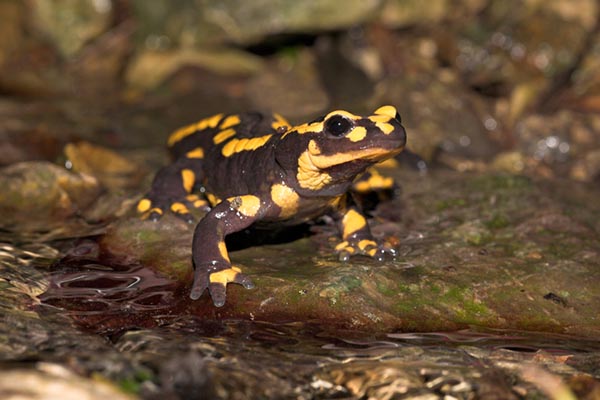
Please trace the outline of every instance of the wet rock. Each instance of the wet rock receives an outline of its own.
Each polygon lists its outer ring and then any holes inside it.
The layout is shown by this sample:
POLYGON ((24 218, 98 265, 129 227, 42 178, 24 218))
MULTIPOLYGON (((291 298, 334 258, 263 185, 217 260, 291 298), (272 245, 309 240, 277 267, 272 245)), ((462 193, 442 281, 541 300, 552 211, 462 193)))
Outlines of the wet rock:
POLYGON ((190 262, 191 253, 189 247, 193 231, 193 226, 171 215, 165 215, 159 223, 147 220, 143 220, 138 216, 123 219, 113 224, 106 235, 102 239, 102 248, 109 253, 118 257, 122 257, 130 263, 136 260, 155 269, 172 278, 181 280, 188 279, 192 270, 190 262))
POLYGON ((595 181, 600 178, 600 149, 591 151, 581 158, 576 160, 575 161, 572 168, 570 172, 570 177, 576 180, 586 182, 595 181))
POLYGON ((496 116, 493 103, 469 90, 464 84, 454 69, 439 67, 439 46, 431 38, 418 35, 412 37, 378 29, 370 29, 368 36, 370 45, 378 50, 385 73, 376 83, 372 104, 393 104, 398 108, 407 131, 407 147, 428 161, 437 160, 442 153, 454 159, 463 159, 473 161, 488 159, 499 151, 498 143, 504 142, 503 126, 496 116))
POLYGON ((196 352, 192 352, 182 359, 178 357, 170 360, 162 367, 160 375, 162 386, 167 393, 171 393, 179 398, 216 398, 215 387, 215 381, 211 374, 208 365, 208 360, 196 352))
POLYGON ((600 119, 594 114, 583 114, 567 110, 563 110, 551 115, 535 114, 525 117, 517 124, 515 131, 517 139, 516 146, 525 157, 526 170, 530 173, 548 176, 569 176, 584 181, 592 181, 598 172, 594 162, 594 155, 600 147, 600 137, 596 133, 597 128, 600 124, 600 119))
POLYGON ((494 159, 491 164, 491 168, 498 171, 512 174, 517 175, 523 173, 526 167, 526 157, 521 153, 517 151, 511 152, 504 152, 497 155, 494 159))
POLYGON ((110 1, 42 1, 32 1, 32 8, 33 20, 40 29, 50 36, 64 55, 69 56, 76 53, 89 41, 97 36, 107 28, 111 18, 112 5, 110 1))
POLYGON ((2 101, 0 104, 0 165, 7 165, 19 162, 44 159, 49 160, 54 159, 60 154, 61 140, 48 130, 47 126, 33 122, 35 111, 15 102, 9 101, 2 101))
POLYGON ((404 79, 393 78, 385 81, 386 97, 400 109, 409 135, 407 142, 408 148, 430 161, 441 151, 454 157, 487 159, 496 153, 497 148, 493 143, 494 134, 500 130, 500 125, 493 115, 493 111, 488 103, 464 90, 451 71, 440 71, 438 76, 423 72, 404 79))
MULTIPOLYGON (((562 336, 545 336, 548 341, 521 333, 464 331, 451 333, 392 333, 375 337, 317 328, 304 324, 273 325, 258 322, 252 323, 238 321, 218 326, 214 321, 190 320, 178 323, 178 329, 146 330, 127 333, 117 340, 116 346, 124 351, 137 348, 137 356, 150 366, 164 370, 165 385, 142 391, 144 398, 160 398, 173 393, 173 377, 186 377, 178 389, 189 389, 192 394, 210 381, 211 392, 216 399, 258 397, 331 398, 364 397, 389 398, 409 395, 414 398, 437 399, 443 396, 458 398, 496 398, 509 399, 542 397, 544 382, 532 378, 522 367, 545 370, 547 381, 557 382, 566 393, 572 391, 584 396, 593 393, 598 380, 579 369, 564 364, 591 357, 566 348, 558 355, 552 355, 552 342, 562 336), (183 329, 190 334, 180 334, 183 329)), ((593 340, 586 343, 594 347, 593 340)))
POLYGON ((538 7, 532 3, 524 3, 517 9, 507 4, 494 3, 485 9, 481 17, 460 28, 460 39, 454 39, 441 32, 439 43, 442 55, 462 73, 469 86, 494 96, 511 93, 510 105, 511 111, 509 119, 504 122, 513 124, 523 112, 535 106, 536 101, 545 101, 546 90, 552 90, 552 78, 558 79, 578 62, 579 52, 585 50, 588 35, 594 27, 597 4, 592 1, 583 1, 568 4, 555 1, 548 7, 538 7))
POLYGON ((173 44, 193 43, 198 44, 211 44, 227 42, 234 42, 240 44, 250 44, 258 42, 266 36, 275 34, 329 31, 343 28, 358 24, 375 16, 383 1, 348 1, 341 7, 337 1, 312 1, 298 2, 282 0, 245 2, 204 0, 198 3, 188 2, 176 5, 167 1, 156 2, 152 7, 146 7, 146 3, 141 1, 134 2, 136 14, 140 21, 140 33, 146 42, 169 46, 173 44))
POLYGON ((261 70, 262 62, 259 58, 241 51, 217 49, 215 50, 186 48, 180 50, 168 51, 146 50, 138 52, 128 66, 126 76, 127 84, 134 88, 147 90, 155 88, 183 67, 199 67, 203 69, 227 76, 236 75, 249 75, 261 70))
POLYGON ((107 148, 87 142, 79 142, 77 143, 70 143, 65 146, 65 154, 67 158, 66 164, 75 172, 96 178, 104 187, 113 190, 130 187, 137 186, 142 178, 145 174, 143 169, 140 165, 129 159, 107 148))
POLYGON ((57 60, 56 53, 50 44, 44 42, 34 29, 26 29, 25 25, 30 26, 31 16, 29 5, 23 2, 9 1, 0 4, 0 33, 3 38, 0 48, 0 93, 32 97, 43 97, 53 93, 58 85, 54 82, 49 81, 50 77, 56 80, 57 73, 56 64, 57 60))
MULTIPOLYGON (((227 304, 219 310, 213 307, 207 295, 194 303, 185 299, 191 278, 190 246, 193 227, 170 216, 161 223, 128 221, 115 227, 103 240, 103 248, 115 256, 137 259, 174 279, 182 279, 183 296, 190 313, 207 318, 246 318, 271 321, 316 319, 334 326, 367 330, 451 330, 471 325, 594 335, 600 328, 593 316, 598 305, 594 303, 593 286, 589 277, 597 274, 593 259, 600 254, 596 231, 586 228, 583 222, 595 212, 595 206, 580 211, 576 218, 567 215, 569 207, 546 188, 524 178, 499 175, 486 175, 466 179, 457 175, 446 175, 430 178, 403 175, 400 180, 405 188, 402 222, 392 230, 387 225, 385 233, 400 238, 403 256, 380 263, 356 256, 348 263, 340 263, 332 253, 333 243, 326 238, 334 233, 328 229, 311 240, 306 239, 283 245, 255 246, 231 253, 231 259, 253 278, 256 288, 248 291, 237 285, 229 285, 227 304), (568 308, 547 301, 544 297, 550 291, 567 300, 568 308)), ((589 187, 587 197, 598 195, 589 187)), ((373 232, 381 234, 376 223, 373 232)))
POLYGON ((256 109, 266 112, 276 112, 287 118, 294 119, 310 116, 323 112, 329 103, 329 99, 321 83, 314 56, 310 51, 301 51, 293 57, 283 55, 279 57, 263 72, 249 81, 246 92, 247 101, 256 109), (270 93, 266 97, 264 93, 270 93))
MULTIPOLYGON (((132 37, 135 32, 135 23, 130 20, 117 24, 93 40, 84 42, 85 47, 74 56, 69 58, 63 73, 68 77, 69 87, 69 93, 75 93, 79 100, 89 99, 96 107, 100 106, 98 99, 103 98, 115 101, 123 91, 122 84, 123 73, 125 66, 129 64, 134 45, 132 37)), ((113 106, 109 101, 108 107, 113 106)))
POLYGON ((19 45, 23 44, 24 36, 21 30, 21 26, 25 17, 25 8, 23 3, 17 2, 4 2, 0 4, 0 34, 5 39, 0 42, 0 68, 8 60, 11 55, 19 49, 19 45))
POLYGON ((314 63, 318 69, 322 88, 327 92, 322 101, 329 99, 329 108, 351 110, 357 113, 368 112, 373 110, 365 110, 364 100, 371 97, 375 91, 374 82, 382 78, 383 72, 381 58, 374 47, 366 45, 366 30, 361 27, 357 27, 344 34, 320 37, 315 44, 314 63))
POLYGON ((460 16, 460 18, 467 18, 482 9, 486 2, 479 0, 474 0, 455 2, 450 2, 446 0, 437 0, 424 3, 419 1, 391 0, 386 1, 380 16, 382 22, 388 26, 396 28, 400 27, 429 25, 442 22, 443 20, 460 16))
POLYGON ((97 400, 109 398, 117 400, 133 400, 135 397, 125 393, 106 381, 99 379, 91 379, 78 376, 60 364, 44 363, 38 363, 32 368, 23 368, 5 369, 0 377, 0 393, 4 393, 5 398, 10 399, 26 398, 31 400, 52 398, 71 399, 84 399, 97 400))
POLYGON ((3 189, 0 195, 0 210, 3 217, 1 222, 3 229, 17 230, 21 232, 29 232, 38 230, 45 231, 63 224, 65 220, 75 217, 95 200, 101 189, 96 179, 88 175, 70 173, 63 168, 47 162, 25 162, 11 165, 0 170, 0 185, 3 189))
POLYGON ((572 76, 572 84, 569 88, 563 99, 563 104, 570 107, 591 112, 597 112, 600 108, 600 74, 597 73, 600 69, 600 42, 598 33, 596 33, 591 41, 589 51, 585 53, 579 66, 572 76))

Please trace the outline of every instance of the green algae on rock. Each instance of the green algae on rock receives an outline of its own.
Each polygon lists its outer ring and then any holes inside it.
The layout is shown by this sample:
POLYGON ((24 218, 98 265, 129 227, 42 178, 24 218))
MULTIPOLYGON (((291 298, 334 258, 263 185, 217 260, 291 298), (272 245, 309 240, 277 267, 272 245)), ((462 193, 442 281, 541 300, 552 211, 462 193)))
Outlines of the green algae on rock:
MULTIPOLYGON (((578 216, 572 215, 569 205, 548 191, 545 183, 519 177, 495 174, 474 176, 442 173, 423 178, 403 172, 397 176, 404 186, 403 210, 395 206, 396 213, 400 210, 401 222, 385 233, 400 237, 401 256, 381 262, 358 258, 346 263, 337 261, 326 238, 334 233, 327 228, 311 238, 288 243, 254 246, 231 253, 232 262, 241 264, 257 285, 252 291, 232 284, 230 303, 217 312, 210 307, 206 297, 189 304, 192 313, 219 318, 238 318, 269 321, 318 321, 336 326, 368 330, 452 330, 475 326, 570 333, 592 336, 600 332, 594 285, 599 273, 594 260, 600 253, 596 231, 585 222, 598 213, 597 206, 590 204, 587 210, 578 209, 578 216), (565 304, 548 300, 548 293, 558 293, 567 300, 565 304), (440 202, 453 205, 440 207, 440 202), (454 201, 458 193, 462 201, 454 201), (426 185, 416 182, 428 180, 426 185)), ((127 221, 115 226, 103 240, 104 250, 116 254, 128 254, 166 275, 182 280, 186 286, 192 269, 189 247, 193 227, 170 217, 163 225, 145 221, 127 221)), ((373 230, 376 235, 382 236, 380 221, 386 220, 385 212, 379 211, 373 230)), ((581 189, 590 199, 597 194, 593 188, 581 189)), ((561 182, 565 191, 574 183, 561 182)))

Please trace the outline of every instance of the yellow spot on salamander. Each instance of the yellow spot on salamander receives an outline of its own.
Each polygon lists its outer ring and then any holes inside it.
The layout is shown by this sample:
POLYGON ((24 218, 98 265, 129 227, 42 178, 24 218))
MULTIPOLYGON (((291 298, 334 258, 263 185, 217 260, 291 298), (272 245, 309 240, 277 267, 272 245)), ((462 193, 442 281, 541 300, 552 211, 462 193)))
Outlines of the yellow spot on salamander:
POLYGON ((195 181, 195 175, 193 171, 189 169, 184 169, 181 171, 182 183, 184 188, 187 193, 190 193, 194 185, 195 181))
POLYGON ((219 241, 218 246, 219 251, 222 258, 228 262, 230 262, 226 245, 224 241, 219 241))
POLYGON ((163 210, 157 207, 155 207, 150 210, 150 213, 156 213, 160 215, 164 214, 163 213, 163 210))
POLYGON ((140 213, 143 213, 149 210, 151 206, 151 201, 148 199, 141 199, 138 203, 137 207, 137 211, 140 213))
POLYGON ((199 147, 196 148, 186 153, 186 157, 189 158, 201 159, 204 158, 204 152, 203 148, 199 147))
POLYGON ((176 203, 171 204, 171 211, 177 214, 185 214, 189 213, 189 211, 186 206, 182 203, 178 202, 174 202, 176 203))
POLYGON ((383 123, 387 123, 391 118, 385 115, 373 115, 368 117, 369 120, 374 123, 380 122, 383 123))
POLYGON ((291 124, 284 118, 279 114, 275 113, 273 115, 275 121, 271 124, 271 127, 275 130, 277 130, 281 128, 286 128, 291 126, 291 124))
POLYGON ((394 126, 388 122, 393 118, 391 118, 386 115, 375 115, 368 117, 370 121, 372 121, 376 126, 379 129, 386 135, 390 133, 394 130, 394 126))
POLYGON ((250 217, 255 217, 260 209, 261 203, 259 198, 255 196, 251 195, 244 195, 242 196, 231 197, 227 199, 230 202, 231 206, 245 216, 250 217))
POLYGON ((281 213, 280 211, 279 217, 286 218, 296 214, 299 206, 299 195, 291 188, 285 185, 281 184, 274 184, 271 189, 271 197, 274 203, 281 208, 281 213))
POLYGON ((254 150, 264 145, 264 144, 274 135, 270 134, 259 137, 251 138, 233 139, 224 145, 221 151, 224 157, 229 157, 234 154, 244 151, 249 151, 254 150))
POLYGON ((230 129, 223 130, 217 134, 213 137, 213 143, 215 144, 219 144, 225 141, 230 138, 236 134, 236 131, 232 128, 228 128, 230 129))
POLYGON ((308 150, 301 154, 298 160, 298 168, 296 177, 300 186, 303 188, 313 190, 320 190, 332 181, 333 178, 328 174, 322 171, 314 165, 308 150))
POLYGON ((230 282, 233 282, 239 273, 241 273, 241 269, 236 267, 231 267, 231 268, 212 273, 209 277, 210 283, 217 283, 225 285, 230 282))
POLYGON ((375 242, 372 240, 366 239, 364 239, 360 241, 359 240, 358 247, 361 251, 364 251, 369 247, 377 246, 376 242, 375 242))
POLYGON ((380 175, 375 169, 371 169, 369 178, 365 180, 361 180, 357 182, 353 185, 353 189, 358 192, 364 193, 367 192, 377 190, 391 189, 393 187, 394 181, 391 177, 387 177, 380 175))
POLYGON ((328 202, 331 208, 333 209, 337 209, 341 211, 342 211, 342 208, 340 207, 340 203, 344 197, 345 196, 339 196, 332 199, 328 202))
POLYGON ((394 127, 392 124, 380 122, 376 122, 375 125, 386 135, 390 134, 393 130, 394 132, 394 127))
POLYGON ((349 245, 348 241, 344 241, 335 246, 335 250, 338 251, 344 250, 345 248, 349 246, 349 245))
POLYGON ((348 134, 346 136, 349 140, 353 142, 357 142, 363 140, 367 135, 367 131, 365 127, 359 126, 355 128, 348 134))
POLYGON ((220 203, 221 201, 221 199, 211 193, 206 193, 206 197, 209 202, 213 207, 220 203))
POLYGON ((323 122, 317 122, 313 123, 306 123, 298 126, 293 129, 299 134, 312 133, 322 132, 324 127, 323 122))
POLYGON ((204 207, 208 205, 207 201, 203 199, 200 199, 198 195, 191 194, 193 195, 188 195, 186 196, 186 200, 191 203, 192 203, 193 207, 197 208, 204 207))
POLYGON ((359 213, 355 209, 350 209, 344 216, 342 220, 343 232, 342 237, 345 241, 350 236, 360 230, 365 228, 367 224, 365 218, 359 213))
POLYGON ((196 132, 209 128, 213 128, 217 126, 223 115, 224 114, 218 114, 211 117, 202 120, 196 123, 182 127, 171 134, 168 139, 168 146, 170 147, 177 143, 186 137, 196 132))
POLYGON ((219 127, 221 129, 225 129, 237 125, 241 122, 239 116, 235 115, 231 115, 224 119, 221 123, 219 127))
POLYGON ((374 114, 387 116, 394 119, 397 113, 397 109, 394 107, 390 105, 386 105, 381 107, 374 111, 374 114))
POLYGON ((378 167, 385 168, 390 168, 390 169, 394 168, 398 168, 400 164, 399 164, 397 160, 393 158, 389 158, 389 159, 383 161, 377 164, 378 167))
POLYGON ((176 143, 180 141, 186 137, 196 132, 196 125, 194 124, 195 125, 191 125, 183 127, 179 129, 170 135, 167 142, 169 147, 173 146, 176 143))
POLYGON ((205 200, 200 199, 193 202, 193 206, 196 208, 206 207, 208 204, 209 203, 205 200))

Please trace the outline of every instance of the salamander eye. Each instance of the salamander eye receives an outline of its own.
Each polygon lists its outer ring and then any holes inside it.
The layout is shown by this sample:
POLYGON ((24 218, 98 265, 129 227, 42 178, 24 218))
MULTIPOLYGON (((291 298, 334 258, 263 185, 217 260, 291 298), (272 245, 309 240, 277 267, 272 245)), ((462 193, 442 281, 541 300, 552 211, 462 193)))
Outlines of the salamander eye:
POLYGON ((336 137, 341 137, 349 133, 353 126, 352 122, 346 118, 339 115, 334 115, 325 122, 325 131, 336 137))

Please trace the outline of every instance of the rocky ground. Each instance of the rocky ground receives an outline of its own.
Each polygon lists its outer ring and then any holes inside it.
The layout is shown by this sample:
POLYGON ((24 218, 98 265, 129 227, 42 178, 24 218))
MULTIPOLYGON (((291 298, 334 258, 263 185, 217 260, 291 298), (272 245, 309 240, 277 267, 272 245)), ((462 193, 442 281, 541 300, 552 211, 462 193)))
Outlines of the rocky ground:
POLYGON ((52 398, 54 391, 76 398, 193 398, 487 398, 600 399, 600 222, 600 135, 598 3, 590 0, 511 3, 479 0, 419 2, 415 1, 307 2, 157 1, 5 1, 0 7, 0 129, 0 353, 2 398, 52 398), (256 283, 254 290, 230 285, 226 305, 216 310, 207 298, 189 301, 191 225, 167 215, 160 224, 139 220, 132 208, 148 187, 154 171, 168 160, 164 142, 171 129, 214 113, 248 110, 277 111, 297 123, 339 107, 363 113, 383 104, 394 104, 402 114, 410 148, 426 161, 383 170, 398 183, 397 191, 369 207, 374 235, 393 244, 399 254, 380 262, 356 256, 344 264, 334 256, 335 230, 324 219, 294 231, 272 233, 259 243, 252 234, 235 237, 231 257, 256 283))

